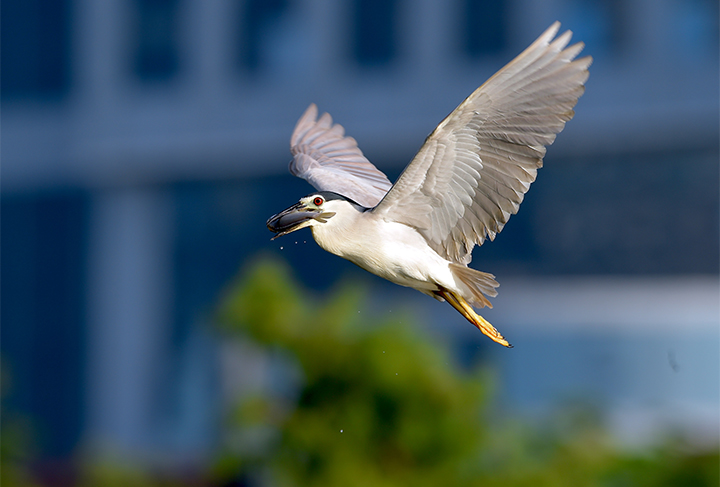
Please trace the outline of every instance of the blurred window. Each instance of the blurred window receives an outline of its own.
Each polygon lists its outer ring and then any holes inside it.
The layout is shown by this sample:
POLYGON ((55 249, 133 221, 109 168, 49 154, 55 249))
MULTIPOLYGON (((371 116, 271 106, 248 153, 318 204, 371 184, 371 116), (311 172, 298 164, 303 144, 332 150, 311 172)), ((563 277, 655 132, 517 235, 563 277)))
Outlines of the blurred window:
POLYGON ((582 40, 590 50, 586 53, 594 56, 615 55, 621 51, 625 43, 625 32, 629 21, 628 14, 625 10, 627 4, 621 0, 568 0, 557 16, 563 21, 563 26, 572 30, 574 39, 582 40))
POLYGON ((462 16, 461 23, 462 47, 464 52, 473 58, 496 54, 502 52, 507 46, 507 2, 494 0, 463 0, 463 7, 460 11, 462 16))
POLYGON ((392 61, 396 54, 397 34, 397 2, 393 0, 353 0, 352 21, 353 33, 352 42, 352 55, 359 64, 365 66, 371 66, 384 65, 392 61))
POLYGON ((2 197, 2 217, 1 221, 2 245, 0 264, 2 271, 1 290, 2 304, 0 308, 3 379, 3 407, 26 414, 38 438, 38 444, 29 444, 42 457, 62 458, 72 454, 81 436, 84 399, 85 278, 88 198, 83 192, 2 197))
POLYGON ((0 85, 3 98, 18 96, 61 96, 67 93, 69 87, 70 59, 69 45, 70 9, 68 0, 43 1, 39 0, 3 0, 0 9, 0 46, 1 72, 0 85))
POLYGON ((717 59, 718 51, 719 19, 719 4, 717 0, 675 0, 672 4, 672 17, 675 29, 673 33, 674 43, 677 53, 686 60, 702 62, 709 58, 717 59))
POLYGON ((239 30, 240 56, 240 63, 243 68, 249 71, 256 71, 262 68, 267 64, 268 44, 271 40, 269 34, 274 32, 274 27, 288 8, 288 0, 247 0, 242 2, 241 21, 241 26, 239 30))
POLYGON ((135 0, 136 11, 134 33, 135 44, 134 49, 134 73, 143 80, 167 80, 176 75, 179 69, 178 40, 178 0, 135 0))

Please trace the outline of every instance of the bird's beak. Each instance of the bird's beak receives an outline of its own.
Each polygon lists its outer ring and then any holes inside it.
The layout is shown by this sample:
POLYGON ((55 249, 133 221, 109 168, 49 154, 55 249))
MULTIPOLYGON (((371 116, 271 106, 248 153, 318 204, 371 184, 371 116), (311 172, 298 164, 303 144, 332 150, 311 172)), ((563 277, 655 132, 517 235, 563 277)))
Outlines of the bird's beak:
POLYGON ((335 213, 324 212, 315 208, 309 208, 300 202, 277 214, 271 217, 267 222, 268 229, 276 234, 272 239, 285 235, 310 225, 313 220, 324 222, 335 213))

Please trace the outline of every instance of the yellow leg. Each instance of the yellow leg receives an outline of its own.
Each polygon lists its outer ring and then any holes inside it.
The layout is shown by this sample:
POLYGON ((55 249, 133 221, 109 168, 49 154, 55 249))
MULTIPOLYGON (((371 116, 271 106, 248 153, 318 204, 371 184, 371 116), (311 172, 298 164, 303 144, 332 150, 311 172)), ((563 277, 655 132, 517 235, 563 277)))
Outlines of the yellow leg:
POLYGON ((472 307, 460 296, 446 289, 441 289, 435 292, 441 296, 467 319, 471 323, 477 327, 480 331, 494 341, 508 348, 512 348, 512 345, 499 333, 495 327, 482 317, 476 313, 472 307))

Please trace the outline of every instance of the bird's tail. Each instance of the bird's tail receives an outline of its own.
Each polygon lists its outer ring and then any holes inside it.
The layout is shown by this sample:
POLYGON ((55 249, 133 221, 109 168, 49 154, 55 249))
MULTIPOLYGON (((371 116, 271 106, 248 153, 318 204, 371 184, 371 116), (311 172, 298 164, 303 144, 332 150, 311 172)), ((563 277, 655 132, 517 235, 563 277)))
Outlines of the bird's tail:
POLYGON ((473 310, 471 304, 481 308, 486 307, 493 308, 487 297, 497 297, 496 289, 499 285, 492 274, 481 272, 463 265, 451 263, 450 269, 454 276, 469 290, 471 294, 468 300, 453 292, 443 288, 438 293, 466 318, 470 322, 476 326, 479 330, 493 340, 507 347, 512 347, 498 331, 495 327, 473 310))
POLYGON ((469 300, 473 305, 481 308, 486 306, 492 309, 492 306, 486 296, 490 297, 494 297, 498 294, 496 289, 500 284, 494 279, 494 275, 475 270, 461 264, 451 263, 449 267, 454 276, 471 291, 472 296, 469 300))

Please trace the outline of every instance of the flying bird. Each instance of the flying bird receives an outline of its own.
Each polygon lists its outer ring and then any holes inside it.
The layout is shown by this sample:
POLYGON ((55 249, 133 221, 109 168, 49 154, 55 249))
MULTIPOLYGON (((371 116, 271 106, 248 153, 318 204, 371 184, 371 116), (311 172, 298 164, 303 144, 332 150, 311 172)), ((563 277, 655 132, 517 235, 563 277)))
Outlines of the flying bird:
POLYGON ((308 226, 320 247, 394 283, 412 288, 451 305, 489 338, 507 347, 512 346, 489 322, 475 312, 474 308, 492 307, 488 297, 496 297, 498 284, 493 275, 468 267, 474 245, 483 245, 486 238, 493 240, 519 206, 542 164, 546 149, 574 114, 573 108, 583 92, 591 57, 576 58, 584 46, 581 42, 567 47, 572 35, 569 30, 556 38, 560 23, 555 21, 535 42, 470 95, 436 127, 394 184, 365 157, 354 140, 326 113, 319 118, 317 106, 312 103, 299 120, 291 137, 292 160, 289 167, 291 173, 308 181, 317 191, 300 199, 298 203, 270 218, 266 226, 279 237, 308 226))

